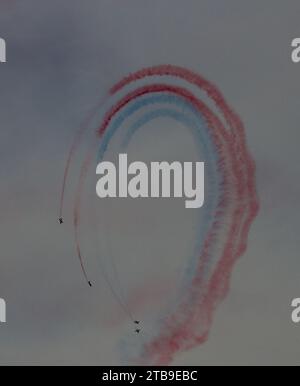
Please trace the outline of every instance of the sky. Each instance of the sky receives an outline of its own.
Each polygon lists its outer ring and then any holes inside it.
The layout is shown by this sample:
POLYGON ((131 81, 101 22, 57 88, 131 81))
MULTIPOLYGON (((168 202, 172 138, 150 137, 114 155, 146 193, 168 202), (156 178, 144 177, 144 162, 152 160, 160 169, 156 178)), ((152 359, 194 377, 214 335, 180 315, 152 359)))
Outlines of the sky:
MULTIPOLYGON (((191 231, 195 213, 187 213, 179 202, 120 202, 98 203, 97 212, 106 216, 96 233, 91 224, 86 225, 83 240, 95 286, 91 290, 83 280, 74 246, 71 215, 67 216, 63 228, 57 224, 57 212, 64 165, 70 144, 82 121, 112 85, 127 74, 144 67, 166 63, 182 66, 198 72, 217 86, 244 121, 248 146, 257 166, 257 187, 261 209, 250 231, 248 250, 234 267, 229 294, 217 310, 208 341, 203 345, 177 355, 172 363, 178 365, 298 365, 300 355, 299 327, 291 322, 291 300, 300 296, 299 229, 300 158, 299 151, 299 118, 300 66, 291 62, 291 41, 299 35, 300 1, 176 0, 85 0, 17 0, 10 2, 0 0, 0 36, 7 42, 7 63, 0 63, 0 144, 1 212, 0 295, 7 302, 7 324, 0 324, 0 365, 123 365, 119 350, 124 336, 129 336, 132 345, 140 337, 130 336, 132 327, 103 279, 98 263, 100 255, 108 255, 108 247, 115 257, 124 294, 134 305, 138 315, 146 316, 162 307, 162 298, 174 290, 179 273, 184 268, 184 259, 193 243, 191 231), (100 248, 95 250, 95 238, 100 241, 100 248), (145 293, 139 293, 142 283, 145 293)), ((198 159, 191 136, 168 123, 143 133, 133 144, 132 157, 198 159)), ((75 166, 68 193, 68 212, 72 206, 72 193, 78 170, 75 166)))

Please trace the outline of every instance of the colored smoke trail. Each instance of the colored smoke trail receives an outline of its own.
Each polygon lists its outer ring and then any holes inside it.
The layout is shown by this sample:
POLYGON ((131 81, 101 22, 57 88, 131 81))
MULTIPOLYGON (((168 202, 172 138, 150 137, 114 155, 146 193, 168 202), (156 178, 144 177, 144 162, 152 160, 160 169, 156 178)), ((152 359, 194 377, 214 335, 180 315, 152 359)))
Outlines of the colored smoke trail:
MULTIPOLYGON (((96 139, 99 143, 99 149, 96 155, 88 153, 81 169, 74 213, 74 223, 77 251, 84 273, 87 278, 80 245, 81 196, 89 168, 102 160, 111 140, 124 123, 138 111, 142 111, 145 107, 153 109, 146 113, 129 127, 123 141, 122 149, 126 148, 134 134, 149 121, 166 117, 182 123, 194 133, 195 140, 203 146, 212 187, 204 207, 206 223, 199 224, 198 233, 199 237, 195 242, 195 254, 192 260, 187 262, 188 267, 182 295, 172 310, 157 325, 155 332, 149 335, 141 344, 138 355, 133 359, 140 364, 168 364, 178 352, 192 348, 202 343, 207 339, 215 309, 228 293, 230 276, 235 262, 246 250, 249 229, 258 211, 258 202, 255 183, 255 165, 247 149, 244 128, 240 119, 227 103, 216 87, 199 75, 183 68, 168 65, 144 69, 128 76, 112 87, 99 112, 101 116, 96 139)), ((65 186, 74 154, 84 133, 81 132, 70 152, 65 172, 64 182, 65 186)), ((63 209, 64 186, 61 201, 61 214, 63 209)))

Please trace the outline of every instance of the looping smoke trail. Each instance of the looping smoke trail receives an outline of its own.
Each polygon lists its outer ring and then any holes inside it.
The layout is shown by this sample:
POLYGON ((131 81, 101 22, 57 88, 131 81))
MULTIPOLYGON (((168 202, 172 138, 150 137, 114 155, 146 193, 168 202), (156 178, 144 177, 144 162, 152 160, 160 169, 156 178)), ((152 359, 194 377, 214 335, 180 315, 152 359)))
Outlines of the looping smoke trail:
MULTIPOLYGON (((214 310, 224 298, 228 292, 230 276, 235 262, 246 251, 248 234, 251 225, 258 212, 259 207, 255 183, 255 165, 247 149, 243 124, 237 114, 231 109, 218 89, 212 84, 199 75, 186 69, 170 65, 164 65, 144 69, 126 77, 111 88, 107 97, 107 106, 101 110, 101 122, 97 131, 97 139, 100 143, 96 161, 102 160, 111 140, 126 120, 145 107, 152 108, 152 113, 148 111, 129 127, 122 146, 127 146, 135 132, 151 120, 167 117, 182 123, 193 131, 196 141, 203 146, 209 170, 209 178, 212 182, 210 196, 202 209, 205 213, 206 224, 199 224, 198 235, 193 259, 187 262, 188 268, 182 294, 172 311, 157 323, 156 329, 140 343, 139 352, 133 356, 138 364, 168 364, 178 352, 189 349, 206 341, 212 321, 214 310)), ((79 228, 81 212, 80 202, 86 171, 91 165, 92 156, 88 155, 81 169, 80 178, 74 214, 74 222, 76 242, 79 258, 83 265, 79 237, 79 228)), ((69 167, 73 156, 74 146, 70 154, 64 181, 66 181, 69 167)))

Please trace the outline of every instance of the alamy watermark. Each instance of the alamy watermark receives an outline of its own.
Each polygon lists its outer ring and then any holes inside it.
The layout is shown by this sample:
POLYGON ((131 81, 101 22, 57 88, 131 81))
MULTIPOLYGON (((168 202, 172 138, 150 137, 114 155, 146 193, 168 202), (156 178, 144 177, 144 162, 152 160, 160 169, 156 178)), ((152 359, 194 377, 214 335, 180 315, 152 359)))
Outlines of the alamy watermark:
POLYGON ((292 41, 291 45, 294 49, 293 48, 291 58, 293 62, 294 63, 300 63, 300 38, 296 38, 292 41))
POLYGON ((0 323, 5 323, 6 321, 6 303, 4 299, 0 298, 0 323))
POLYGON ((204 163, 202 162, 185 162, 181 163, 176 161, 171 163, 165 162, 151 162, 150 170, 145 162, 135 162, 128 164, 127 154, 119 154, 119 160, 117 168, 112 162, 105 161, 100 163, 97 167, 96 173, 101 176, 96 186, 96 192, 99 198, 112 197, 110 198, 120 197, 124 198, 128 197, 135 198, 157 198, 161 197, 166 198, 174 197, 179 198, 185 197, 185 208, 199 208, 203 206, 204 202, 204 163))
POLYGON ((4 39, 0 38, 0 63, 5 63, 6 61, 6 43, 4 39))
POLYGON ((291 305, 293 309, 291 316, 293 322, 298 324, 299 322, 300 324, 300 298, 295 298, 294 300, 293 298, 291 305))

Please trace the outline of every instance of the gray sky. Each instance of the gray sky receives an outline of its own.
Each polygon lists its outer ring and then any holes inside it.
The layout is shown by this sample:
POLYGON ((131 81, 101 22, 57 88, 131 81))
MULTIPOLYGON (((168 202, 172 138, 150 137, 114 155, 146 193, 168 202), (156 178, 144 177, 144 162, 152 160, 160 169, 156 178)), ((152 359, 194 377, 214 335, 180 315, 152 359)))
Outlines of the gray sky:
MULTIPOLYGON (((244 121, 249 147, 257 165, 257 179, 261 210, 251 230, 248 251, 237 264, 232 277, 230 293, 216 313, 209 340, 206 344, 176 357, 174 365, 252 364, 299 364, 300 351, 299 328, 290 321, 290 300, 300 296, 299 229, 300 158, 299 151, 299 120, 300 65, 293 64, 290 59, 292 38, 299 37, 300 1, 176 0, 85 0, 16 0, 11 4, 0 1, 0 36, 7 41, 7 64, 0 64, 0 135, 1 219, 0 296, 7 301, 7 323, 0 326, 0 364, 44 364, 101 365, 120 364, 118 344, 131 327, 113 298, 99 272, 94 244, 90 239, 84 240, 95 287, 90 291, 82 278, 75 252, 70 217, 63 229, 56 224, 59 192, 66 153, 76 130, 90 109, 105 93, 108 88, 126 74, 146 66, 169 63, 191 68, 215 83, 244 121)), ((133 298, 142 281, 149 286, 146 304, 137 304, 137 311, 142 315, 158 310, 161 293, 171 292, 184 256, 190 250, 189 228, 194 219, 175 203, 155 205, 130 203, 125 208, 111 203, 111 231, 114 236, 113 250, 122 279, 125 295, 133 298), (126 231, 118 228, 119 222, 130 223, 126 231), (174 226, 179 218, 182 226, 174 226), (175 237, 185 231, 183 238, 175 237)), ((171 158, 182 142, 180 157, 190 156, 191 138, 176 129, 171 134, 168 126, 160 130, 160 142, 155 154, 171 158)), ((138 143, 136 152, 151 158, 155 136, 148 133, 144 143, 138 143)))

